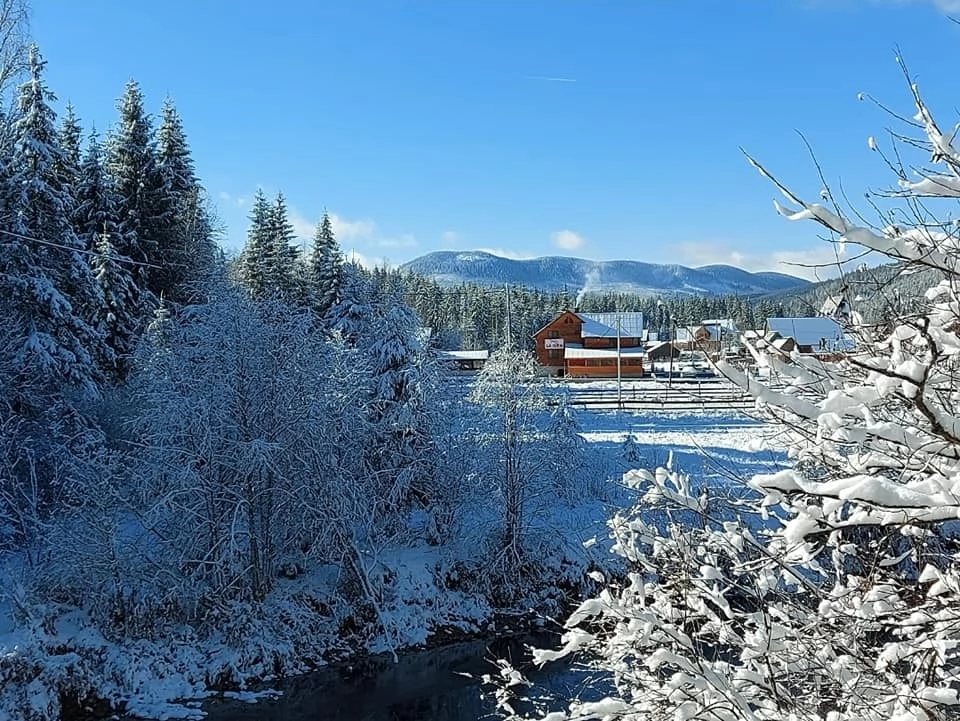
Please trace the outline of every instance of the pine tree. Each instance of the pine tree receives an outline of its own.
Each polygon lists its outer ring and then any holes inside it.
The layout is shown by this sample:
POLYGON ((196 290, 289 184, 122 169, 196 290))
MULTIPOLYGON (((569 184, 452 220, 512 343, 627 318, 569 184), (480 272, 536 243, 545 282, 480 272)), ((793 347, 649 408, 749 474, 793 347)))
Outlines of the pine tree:
POLYGON ((58 141, 62 151, 61 155, 56 164, 56 171, 67 188, 74 192, 80 177, 81 155, 80 142, 82 131, 79 121, 76 116, 72 104, 67 104, 58 135, 58 141))
POLYGON ((89 138, 86 151, 81 162, 78 180, 75 191, 76 208, 74 214, 74 229, 85 250, 94 251, 102 234, 107 233, 114 237, 119 231, 117 197, 104 171, 102 151, 96 131, 92 131, 89 138))
POLYGON ((156 157, 151 119, 145 112, 141 90, 135 81, 129 81, 119 104, 120 120, 108 139, 105 166, 118 198, 119 220, 119 237, 114 245, 119 255, 138 263, 133 279, 140 290, 144 316, 150 312, 148 297, 158 298, 163 294, 164 270, 160 249, 159 238, 171 218, 166 208, 164 182, 156 157))
POLYGON ((329 310, 330 328, 344 338, 346 342, 355 346, 363 343, 370 335, 374 310, 374 288, 359 265, 351 263, 344 266, 342 280, 340 298, 329 310))
POLYGON ((379 478, 378 494, 389 505, 394 507, 408 502, 414 497, 425 503, 431 474, 431 436, 427 426, 429 417, 425 389, 425 360, 417 334, 418 324, 415 316, 409 307, 396 299, 374 324, 375 332, 369 335, 365 348, 370 359, 375 388, 368 407, 368 416, 373 426, 374 439, 368 444, 370 465, 379 478))
POLYGON ((35 47, 30 52, 30 78, 19 88, 18 111, 13 130, 14 136, 5 223, 11 232, 0 247, 0 281, 5 323, 21 335, 17 356, 22 368, 23 382, 21 388, 42 386, 49 390, 70 386, 94 393, 98 374, 93 358, 100 346, 100 338, 85 318, 102 302, 89 267, 81 253, 82 247, 72 227, 73 200, 56 168, 64 161, 54 125, 55 115, 49 104, 54 98, 42 79, 44 63, 35 47))
POLYGON ((255 301, 267 298, 268 286, 267 270, 271 249, 270 226, 271 209, 263 190, 257 189, 249 218, 250 222, 245 246, 238 259, 236 267, 237 279, 255 301))
POLYGON ((290 221, 285 199, 282 193, 278 193, 268 219, 269 237, 269 245, 267 250, 266 277, 267 291, 270 296, 291 301, 300 296, 298 266, 299 251, 294 245, 296 234, 290 221))
POLYGON ((320 316, 325 315, 338 299, 343 275, 343 259, 333 231, 332 222, 328 212, 324 211, 321 221, 316 230, 308 267, 308 277, 312 287, 313 310, 320 316))
POLYGON ((100 235, 96 245, 93 266, 95 277, 103 298, 103 304, 98 326, 110 351, 104 361, 114 377, 121 380, 126 378, 134 346, 134 340, 142 322, 138 315, 137 292, 129 270, 112 245, 110 232, 105 232, 100 235))
POLYGON ((158 259, 163 269, 157 271, 157 283, 165 296, 174 302, 186 302, 196 296, 200 280, 204 278, 214 264, 216 251, 210 219, 203 202, 203 190, 195 174, 194 166, 181 119, 169 97, 162 107, 157 146, 159 172, 162 179, 162 216, 170 218, 158 236, 158 259))

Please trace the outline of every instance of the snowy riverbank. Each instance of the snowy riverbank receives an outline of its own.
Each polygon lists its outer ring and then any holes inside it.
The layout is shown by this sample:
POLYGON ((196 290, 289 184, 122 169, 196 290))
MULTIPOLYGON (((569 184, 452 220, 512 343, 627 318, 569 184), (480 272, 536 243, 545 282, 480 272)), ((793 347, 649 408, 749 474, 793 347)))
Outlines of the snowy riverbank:
MULTIPOLYGON (((219 615, 207 619, 206 631, 186 625, 169 625, 161 637, 132 639, 97 628, 83 609, 50 603, 37 605, 17 592, 22 587, 14 563, 4 567, 4 596, 0 614, 0 718, 56 719, 61 703, 65 712, 116 707, 143 718, 199 718, 201 701, 224 689, 243 689, 253 683, 308 672, 335 659, 418 646, 445 639, 501 633, 494 620, 505 604, 479 591, 478 579, 470 577, 476 548, 470 525, 483 519, 464 519, 457 543, 441 546, 410 542, 384 549, 377 560, 383 591, 378 615, 340 580, 337 567, 322 565, 292 579, 282 579, 262 605, 236 604, 211 612, 219 615)), ((761 443, 761 426, 739 415, 717 413, 669 415, 587 412, 580 415, 582 434, 591 449, 607 461, 607 479, 599 479, 596 500, 551 509, 538 516, 539 584, 531 581, 526 596, 509 604, 510 610, 558 613, 565 593, 575 594, 586 581, 586 570, 613 561, 605 545, 608 504, 618 496, 614 479, 628 465, 652 466, 665 462, 670 449, 675 463, 709 484, 726 484, 736 477, 782 466, 784 454, 761 443), (635 461, 622 459, 626 436, 635 438, 635 461)))

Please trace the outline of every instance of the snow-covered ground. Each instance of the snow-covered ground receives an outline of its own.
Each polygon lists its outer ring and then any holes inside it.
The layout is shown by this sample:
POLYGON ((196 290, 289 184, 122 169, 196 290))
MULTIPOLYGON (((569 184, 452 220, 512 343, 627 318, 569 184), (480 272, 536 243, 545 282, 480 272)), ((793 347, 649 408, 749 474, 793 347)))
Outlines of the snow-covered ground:
MULTIPOLYGON (((166 638, 123 642, 103 636, 81 609, 32 602, 19 596, 15 559, 0 559, 0 718, 54 718, 57 688, 76 688, 84 695, 124 704, 130 713, 149 718, 188 718, 201 716, 200 703, 212 686, 233 686, 243 691, 248 682, 270 678, 277 670, 285 674, 303 672, 324 662, 324 650, 342 648, 347 616, 329 611, 336 603, 329 568, 318 568, 297 579, 281 582, 261 609, 238 608, 236 616, 223 618, 222 630, 213 637, 199 638, 191 628, 170 628, 166 638)), ((765 426, 741 414, 716 412, 648 413, 581 411, 577 415, 593 461, 582 473, 592 479, 597 499, 542 513, 537 522, 544 538, 562 538, 545 551, 570 573, 582 574, 587 563, 603 563, 608 555, 602 543, 588 550, 582 543, 592 537, 604 538, 605 504, 618 497, 615 481, 628 467, 653 467, 671 462, 700 483, 723 485, 786 466, 785 454, 765 426), (636 463, 624 458, 624 440, 632 434, 636 463)), ((458 563, 476 553, 476 538, 467 524, 455 547, 410 544, 384 550, 379 560, 390 578, 381 611, 384 633, 365 639, 362 648, 375 652, 424 644, 437 629, 496 632, 490 624, 495 611, 483 596, 457 584, 458 563)))

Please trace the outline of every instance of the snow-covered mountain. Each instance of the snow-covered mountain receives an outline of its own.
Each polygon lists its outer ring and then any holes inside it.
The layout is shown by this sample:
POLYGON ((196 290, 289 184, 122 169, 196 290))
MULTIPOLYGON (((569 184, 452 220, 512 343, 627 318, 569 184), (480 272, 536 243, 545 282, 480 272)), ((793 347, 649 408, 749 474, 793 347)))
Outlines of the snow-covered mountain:
POLYGON ((553 256, 522 260, 505 258, 481 251, 436 251, 402 264, 402 269, 429 277, 444 285, 465 283, 494 284, 511 284, 554 291, 565 288, 572 293, 580 291, 615 291, 656 294, 721 295, 754 295, 801 288, 809 284, 806 280, 785 274, 769 272, 754 273, 728 265, 713 265, 696 268, 631 261, 596 261, 567 257, 553 256))

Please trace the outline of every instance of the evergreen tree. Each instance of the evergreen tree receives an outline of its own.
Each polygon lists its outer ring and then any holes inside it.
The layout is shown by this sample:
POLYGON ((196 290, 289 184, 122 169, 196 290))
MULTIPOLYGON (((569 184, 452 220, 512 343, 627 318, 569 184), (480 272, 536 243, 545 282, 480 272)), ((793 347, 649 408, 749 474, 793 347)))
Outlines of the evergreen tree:
POLYGON ((81 154, 80 142, 82 130, 78 119, 75 114, 73 106, 68 103, 59 129, 58 140, 62 152, 56 164, 56 171, 67 189, 74 193, 80 176, 81 154))
POLYGON ((171 100, 167 99, 162 107, 157 146, 159 171, 162 181, 162 215, 169 218, 169 222, 161 228, 158 237, 158 256, 162 269, 156 271, 158 285, 165 296, 174 302, 186 302, 196 295, 198 282, 209 272, 214 263, 216 251, 210 219, 203 203, 203 192, 197 177, 181 119, 171 100))
POLYGON ((95 277, 103 298, 103 305, 99 319, 99 328, 110 351, 106 359, 106 364, 114 378, 121 380, 125 379, 134 347, 134 339, 140 325, 136 304, 137 291, 129 270, 112 245, 110 232, 102 232, 96 245, 93 266, 95 277))
POLYGON ((271 209, 263 190, 257 189, 249 218, 250 222, 245 246, 238 259, 236 267, 237 279, 254 300, 264 300, 268 292, 268 264, 270 259, 271 247, 270 225, 271 209))
MULTIPOLYGON (((89 267, 81 254, 82 246, 70 224, 74 201, 56 170, 64 161, 54 125, 55 115, 49 104, 54 98, 42 79, 44 63, 35 47, 30 54, 30 77, 20 88, 12 151, 6 223, 11 233, 0 247, 0 275, 5 323, 20 333, 21 341, 17 355, 23 374, 51 389, 72 386, 94 392, 97 373, 92 354, 98 347, 100 338, 84 317, 102 302, 89 267)), ((21 387, 34 385, 26 381, 21 387)))
POLYGON ((156 157, 151 119, 145 112, 142 94, 138 84, 131 80, 127 85, 118 105, 120 120, 108 140, 105 166, 118 198, 119 220, 119 235, 114 245, 119 255, 135 261, 134 281, 141 291, 142 314, 150 313, 148 298, 152 295, 157 298, 163 294, 165 275, 160 249, 159 239, 170 220, 164 181, 156 157))
POLYGON ((118 202, 114 190, 104 172, 102 151, 96 131, 92 131, 90 135, 85 153, 81 162, 75 193, 76 206, 74 214, 74 229, 84 249, 91 252, 95 250, 102 234, 106 233, 114 237, 119 231, 118 214, 118 202))
POLYGON ((340 298, 329 311, 330 328, 344 338, 346 342, 357 346, 369 335, 374 307, 373 297, 374 293, 372 285, 358 265, 351 263, 344 266, 340 298))
POLYGON ((279 192, 268 217, 269 243, 267 251, 266 276, 267 291, 271 296, 291 301, 301 294, 298 284, 300 278, 298 272, 298 251, 294 244, 296 236, 288 215, 285 198, 279 192))
POLYGON ((371 360, 371 370, 375 384, 374 394, 369 404, 368 415, 372 424, 374 437, 369 446, 370 465, 377 477, 378 494, 392 508, 416 498, 426 505, 432 465, 430 452, 432 444, 428 423, 429 415, 425 390, 425 360, 417 335, 418 324, 414 313, 402 302, 394 301, 375 325, 375 332, 369 335, 365 349, 371 360))
POLYGON ((343 272, 343 259, 335 237, 330 216, 325 210, 316 231, 312 250, 309 258, 308 277, 312 286, 313 308, 319 316, 324 316, 337 300, 339 296, 343 272))

